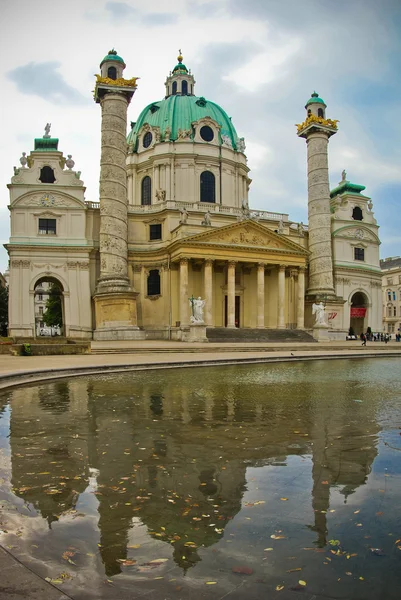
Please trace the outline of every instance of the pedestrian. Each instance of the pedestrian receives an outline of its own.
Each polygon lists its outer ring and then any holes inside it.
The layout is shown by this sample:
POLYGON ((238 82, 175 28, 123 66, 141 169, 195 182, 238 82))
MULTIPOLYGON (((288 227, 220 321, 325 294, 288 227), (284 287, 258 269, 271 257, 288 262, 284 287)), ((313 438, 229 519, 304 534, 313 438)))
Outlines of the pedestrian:
POLYGON ((362 346, 366 346, 367 336, 363 333, 361 334, 362 346))

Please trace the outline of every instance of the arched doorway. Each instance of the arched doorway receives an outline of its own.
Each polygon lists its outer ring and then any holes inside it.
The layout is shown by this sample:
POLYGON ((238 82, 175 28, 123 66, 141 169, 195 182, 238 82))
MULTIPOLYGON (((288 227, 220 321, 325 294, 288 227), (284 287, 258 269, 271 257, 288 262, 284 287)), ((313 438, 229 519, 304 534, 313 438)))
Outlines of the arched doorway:
POLYGON ((39 337, 52 337, 64 335, 64 299, 63 295, 64 291, 62 284, 56 278, 50 277, 43 277, 36 282, 34 289, 34 303, 35 325, 35 336, 39 337))
POLYGON ((358 291, 353 294, 350 301, 350 326, 354 331, 355 335, 359 336, 361 333, 366 332, 367 328, 369 325, 367 321, 368 319, 368 306, 369 304, 367 296, 362 292, 358 291))

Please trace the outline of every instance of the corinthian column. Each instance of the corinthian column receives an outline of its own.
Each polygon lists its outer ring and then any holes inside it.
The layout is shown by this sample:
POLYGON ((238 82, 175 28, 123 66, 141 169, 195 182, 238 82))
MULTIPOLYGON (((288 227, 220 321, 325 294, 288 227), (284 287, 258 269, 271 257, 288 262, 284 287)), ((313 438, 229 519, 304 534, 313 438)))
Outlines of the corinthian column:
POLYGON ((285 307, 285 270, 286 266, 280 264, 278 274, 278 328, 285 328, 285 315, 284 311, 285 307))
POLYGON ((188 286, 188 259, 183 257, 180 261, 180 322, 181 326, 187 326, 189 323, 189 309, 188 286))
POLYGON ((212 280, 213 270, 213 260, 207 259, 204 264, 204 287, 205 309, 205 315, 204 319, 207 326, 213 326, 212 306, 213 308, 213 284, 212 280))
POLYGON ((298 283, 297 306, 297 329, 304 329, 304 319, 305 297, 305 270, 303 267, 299 267, 298 274, 298 283))
POLYGON ((227 282, 227 328, 235 328, 235 275, 236 261, 228 261, 227 282))
POLYGON ((264 328, 265 324, 265 313, 264 315, 265 307, 265 267, 264 263, 259 263, 257 267, 257 328, 264 328))

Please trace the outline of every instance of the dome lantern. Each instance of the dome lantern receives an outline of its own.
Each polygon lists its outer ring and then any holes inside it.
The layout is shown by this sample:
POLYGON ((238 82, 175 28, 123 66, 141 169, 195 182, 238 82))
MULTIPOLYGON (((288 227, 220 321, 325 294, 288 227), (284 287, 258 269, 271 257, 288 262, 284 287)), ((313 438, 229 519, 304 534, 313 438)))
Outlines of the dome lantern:
POLYGON ((315 91, 311 94, 311 98, 306 102, 305 108, 307 111, 307 117, 313 115, 325 119, 325 113, 326 105, 323 99, 319 97, 319 94, 315 91))
POLYGON ((178 62, 168 76, 165 83, 166 89, 166 93, 165 97, 167 98, 173 95, 190 96, 194 96, 194 87, 195 81, 193 76, 182 61, 184 60, 180 49, 179 54, 177 58, 178 62))
POLYGON ((126 66, 123 58, 118 55, 116 50, 113 47, 103 59, 101 63, 100 62, 101 75, 103 78, 107 78, 115 80, 123 77, 123 72, 126 66))

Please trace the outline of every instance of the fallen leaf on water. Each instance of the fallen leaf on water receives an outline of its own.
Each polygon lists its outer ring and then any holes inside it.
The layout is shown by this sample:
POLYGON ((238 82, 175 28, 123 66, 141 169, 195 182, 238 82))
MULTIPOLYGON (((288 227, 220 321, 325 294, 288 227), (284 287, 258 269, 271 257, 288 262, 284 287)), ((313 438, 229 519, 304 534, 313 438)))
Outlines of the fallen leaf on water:
POLYGON ((124 566, 130 566, 135 565, 137 561, 136 560, 128 559, 118 559, 116 560, 124 566))
POLYGON ((128 545, 127 548, 130 549, 135 549, 140 548, 141 545, 140 544, 137 544, 133 545, 128 545))
POLYGON ((273 548, 265 548, 264 550, 265 552, 272 551, 273 551, 273 548))
POLYGON ((340 545, 340 541, 336 539, 331 539, 333 540, 329 540, 329 544, 333 546, 338 546, 340 545))
POLYGON ((294 568, 286 571, 288 572, 286 573, 297 572, 295 571, 300 571, 303 569, 301 568, 294 568))
POLYGON ((284 497, 280 498, 281 501, 288 501, 288 498, 284 497))
POLYGON ((161 563, 167 562, 170 559, 166 558, 157 558, 159 559, 155 559, 151 561, 150 560, 148 564, 161 563))
POLYGON ((305 581, 304 580, 300 580, 298 581, 299 585, 304 586, 306 586, 307 585, 305 581))
POLYGON ((273 539, 277 539, 275 540, 281 539, 285 539, 285 536, 280 535, 276 535, 274 534, 270 536, 273 539))
POLYGON ((218 583, 215 581, 208 581, 204 583, 207 585, 213 585, 218 583))
POLYGON ((363 577, 359 577, 359 581, 360 580, 364 581, 364 578, 363 577))
POLYGON ((277 585, 275 589, 276 591, 280 591, 284 589, 284 585, 277 585))

